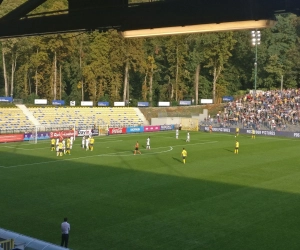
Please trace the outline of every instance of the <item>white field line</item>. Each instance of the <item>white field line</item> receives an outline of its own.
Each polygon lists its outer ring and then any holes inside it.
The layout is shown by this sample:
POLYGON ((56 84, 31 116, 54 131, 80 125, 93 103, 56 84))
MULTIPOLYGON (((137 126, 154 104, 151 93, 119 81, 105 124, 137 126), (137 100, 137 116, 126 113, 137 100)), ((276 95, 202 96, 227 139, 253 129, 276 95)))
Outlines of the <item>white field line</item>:
MULTIPOLYGON (((43 164, 45 164, 57 162, 70 161, 74 160, 90 158, 108 156, 135 156, 131 153, 134 152, 131 150, 129 151, 124 151, 111 153, 103 154, 88 156, 77 157, 66 159, 55 160, 40 162, 24 164, 22 164, 11 166, 0 166, 0 168, 2 168, 6 169, 19 167, 36 165, 43 164), (119 155, 123 153, 129 153, 127 154, 121 155, 119 155)), ((159 149, 169 147, 170 149, 168 150, 150 153, 141 154, 141 156, 145 156, 150 155, 163 153, 172 151, 174 147, 184 146, 188 146, 186 145, 188 144, 182 144, 183 145, 178 145, 161 147, 153 148, 155 149, 159 149)), ((208 142, 198 143, 189 144, 188 145, 193 146, 191 145, 207 144, 212 143, 216 143, 219 141, 210 141, 212 142, 208 142)))

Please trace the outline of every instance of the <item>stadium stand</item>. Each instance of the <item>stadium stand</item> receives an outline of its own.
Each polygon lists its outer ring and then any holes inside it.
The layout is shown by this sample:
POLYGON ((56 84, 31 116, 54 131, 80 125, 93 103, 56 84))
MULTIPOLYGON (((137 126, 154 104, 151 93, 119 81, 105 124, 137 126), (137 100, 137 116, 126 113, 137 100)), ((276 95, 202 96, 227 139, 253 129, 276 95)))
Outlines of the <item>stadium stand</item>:
POLYGON ((24 131, 28 130, 32 128, 33 124, 29 119, 23 112, 22 110, 16 107, 12 107, 8 108, 1 108, 0 111, 0 133, 16 133, 20 131, 24 131))
POLYGON ((27 109, 32 112, 33 116, 39 121, 41 125, 45 125, 49 126, 54 125, 64 125, 75 124, 76 127, 80 127, 95 126, 107 124, 111 127, 130 126, 138 126, 144 123, 141 118, 137 113, 134 108, 128 107, 115 108, 109 107, 46 107, 36 107, 27 109))
POLYGON ((237 127, 251 129, 257 129, 283 131, 299 131, 300 127, 300 90, 296 89, 288 89, 283 91, 279 90, 263 91, 257 93, 255 97, 250 94, 245 95, 237 99, 233 102, 229 102, 226 106, 224 110, 219 112, 216 116, 212 117, 209 116, 203 123, 206 125, 211 125, 223 127, 237 127))

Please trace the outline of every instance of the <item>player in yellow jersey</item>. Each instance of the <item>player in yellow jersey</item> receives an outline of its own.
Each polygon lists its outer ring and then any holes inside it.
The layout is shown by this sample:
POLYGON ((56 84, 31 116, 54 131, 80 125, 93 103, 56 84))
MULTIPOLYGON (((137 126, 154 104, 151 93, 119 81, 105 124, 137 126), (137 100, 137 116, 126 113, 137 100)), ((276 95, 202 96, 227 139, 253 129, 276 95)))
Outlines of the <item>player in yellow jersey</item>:
POLYGON ((237 154, 238 154, 239 148, 239 143, 237 139, 235 143, 235 148, 234 153, 237 154))
POLYGON ((239 128, 237 126, 236 131, 236 138, 239 134, 239 128))
POLYGON ((252 129, 252 137, 250 138, 255 139, 255 131, 256 130, 252 129))
POLYGON ((63 156, 63 144, 61 140, 58 145, 59 151, 59 155, 62 156, 63 156))
POLYGON ((186 162, 187 152, 184 147, 181 153, 181 154, 183 161, 184 165, 186 162))
POLYGON ((95 141, 93 137, 91 137, 89 143, 90 152, 91 151, 93 151, 94 145, 94 141, 95 141))
POLYGON ((71 139, 69 138, 68 137, 66 142, 70 144, 71 144, 71 139))
POLYGON ((55 138, 51 139, 51 151, 55 151, 55 139, 53 139, 55 138))
POLYGON ((66 149, 66 153, 64 154, 67 154, 71 155, 70 152, 70 147, 71 145, 70 140, 67 140, 66 149))

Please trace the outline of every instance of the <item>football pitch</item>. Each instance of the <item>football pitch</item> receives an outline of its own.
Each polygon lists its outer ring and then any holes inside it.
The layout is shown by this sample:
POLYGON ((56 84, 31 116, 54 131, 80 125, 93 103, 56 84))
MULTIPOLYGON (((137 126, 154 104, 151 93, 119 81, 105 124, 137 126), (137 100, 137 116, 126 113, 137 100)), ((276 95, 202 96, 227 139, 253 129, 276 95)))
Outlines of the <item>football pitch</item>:
POLYGON ((251 139, 251 135, 238 135, 240 145, 239 154, 234 154, 235 136, 230 134, 191 132, 191 142, 186 142, 186 132, 181 131, 178 140, 175 139, 175 131, 165 132, 121 135, 96 137, 94 151, 81 150, 81 138, 76 138, 71 154, 57 157, 55 152, 50 151, 50 141, 39 141, 36 145, 27 142, 0 144, 0 227, 56 244, 60 244, 60 224, 66 216, 71 226, 69 248, 76 250, 98 249, 103 250, 146 250, 159 249, 163 250, 218 249, 222 250, 261 249, 299 249, 300 243, 300 140, 274 137, 258 137, 251 139), (140 143, 141 155, 132 155, 136 141, 140 143), (184 146, 188 155, 185 165, 182 161, 181 152, 184 146), (146 140, 149 135, 151 139, 151 150, 146 150, 146 140))

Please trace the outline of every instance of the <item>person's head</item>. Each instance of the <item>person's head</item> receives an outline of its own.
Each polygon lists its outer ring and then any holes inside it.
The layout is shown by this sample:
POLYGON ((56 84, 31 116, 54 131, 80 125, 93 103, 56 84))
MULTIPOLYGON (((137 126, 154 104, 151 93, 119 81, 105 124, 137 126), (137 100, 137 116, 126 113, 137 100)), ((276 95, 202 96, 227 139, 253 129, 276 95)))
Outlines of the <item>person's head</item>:
POLYGON ((67 218, 66 216, 64 219, 64 220, 66 223, 68 219, 67 218))
POLYGON ((185 150, 185 148, 182 149, 185 150))

